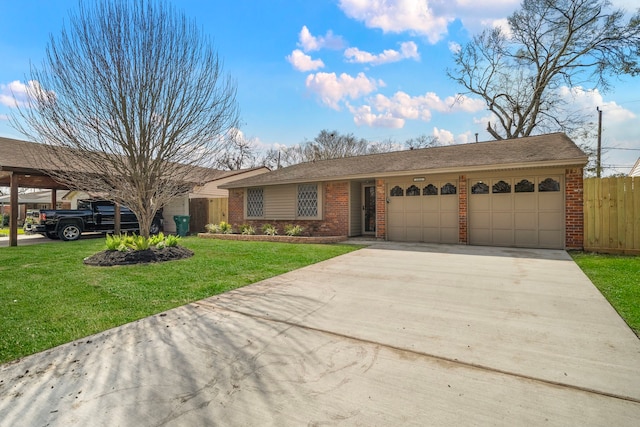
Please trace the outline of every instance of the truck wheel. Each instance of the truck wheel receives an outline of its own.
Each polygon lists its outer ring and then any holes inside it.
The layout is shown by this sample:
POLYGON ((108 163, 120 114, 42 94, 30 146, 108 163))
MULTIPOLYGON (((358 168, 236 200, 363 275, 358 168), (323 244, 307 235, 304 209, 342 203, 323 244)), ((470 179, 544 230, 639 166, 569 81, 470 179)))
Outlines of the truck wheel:
POLYGON ((150 235, 157 235, 160 231, 160 222, 158 221, 154 221, 151 226, 150 229, 150 235))
POLYGON ((46 232, 46 237, 53 240, 58 240, 60 238, 58 234, 55 232, 46 232))
POLYGON ((60 238, 64 241, 74 241, 79 239, 81 234, 81 229, 75 224, 71 223, 63 225, 58 234, 60 238))

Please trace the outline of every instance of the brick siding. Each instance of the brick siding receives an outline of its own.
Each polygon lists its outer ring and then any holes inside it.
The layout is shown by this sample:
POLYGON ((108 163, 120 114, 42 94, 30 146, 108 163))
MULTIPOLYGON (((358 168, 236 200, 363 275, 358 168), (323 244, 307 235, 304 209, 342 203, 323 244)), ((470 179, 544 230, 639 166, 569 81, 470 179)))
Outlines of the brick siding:
POLYGON ((276 227, 280 235, 284 234, 284 227, 289 224, 304 226, 303 236, 347 236, 349 223, 349 181, 325 183, 323 187, 323 220, 271 220, 267 219, 255 220, 247 220, 244 216, 244 193, 242 189, 229 190, 229 222, 237 229, 243 224, 250 224, 259 234, 263 225, 268 223, 276 227))
POLYGON ((468 244, 468 207, 467 184, 467 180, 465 175, 460 175, 458 181, 458 209, 459 241, 460 244, 468 244))
POLYGON ((567 169, 565 173, 565 245, 566 249, 583 249, 584 239, 583 193, 583 168, 577 168, 575 169, 567 169))
POLYGON ((381 239, 386 239, 386 208, 387 210, 385 183, 381 178, 376 181, 376 238, 381 239))

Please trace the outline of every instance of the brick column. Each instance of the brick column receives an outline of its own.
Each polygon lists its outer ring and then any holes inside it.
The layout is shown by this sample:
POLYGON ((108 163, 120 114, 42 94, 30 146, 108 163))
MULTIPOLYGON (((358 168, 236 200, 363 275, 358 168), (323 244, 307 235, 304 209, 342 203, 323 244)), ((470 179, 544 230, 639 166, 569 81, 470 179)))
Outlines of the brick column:
POLYGON ((376 238, 387 240, 386 227, 386 213, 387 209, 385 183, 383 179, 377 179, 376 182, 376 238))
POLYGON ((458 181, 458 195, 459 199, 458 204, 458 211, 459 219, 458 217, 459 229, 459 244, 468 244, 468 203, 467 184, 467 180, 465 175, 460 175, 458 181))
POLYGON ((579 250, 583 249, 584 239, 583 192, 583 168, 576 168, 574 169, 566 169, 565 174, 565 245, 566 249, 575 249, 579 250))
POLYGON ((242 224, 245 222, 244 213, 244 193, 243 189, 229 189, 228 206, 228 221, 229 223, 237 226, 242 224))

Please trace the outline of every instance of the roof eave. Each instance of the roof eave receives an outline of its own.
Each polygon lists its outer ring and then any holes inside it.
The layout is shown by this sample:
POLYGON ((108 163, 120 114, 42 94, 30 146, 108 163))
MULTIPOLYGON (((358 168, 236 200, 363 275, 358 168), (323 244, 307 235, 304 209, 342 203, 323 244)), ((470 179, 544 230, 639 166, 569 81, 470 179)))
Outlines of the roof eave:
POLYGON ((495 164, 459 167, 453 167, 429 169, 406 170, 400 171, 377 173, 379 172, 325 177, 319 177, 311 179, 293 179, 270 182, 266 181, 258 182, 251 182, 244 184, 240 181, 235 181, 218 186, 224 189, 244 188, 247 187, 262 186, 285 185, 312 182, 323 182, 332 181, 355 180, 377 178, 390 178, 411 175, 426 175, 460 173, 472 173, 486 171, 492 171, 522 169, 547 168, 560 167, 584 167, 588 161, 588 156, 572 159, 545 161, 541 161, 529 163, 524 162, 501 164, 495 164))

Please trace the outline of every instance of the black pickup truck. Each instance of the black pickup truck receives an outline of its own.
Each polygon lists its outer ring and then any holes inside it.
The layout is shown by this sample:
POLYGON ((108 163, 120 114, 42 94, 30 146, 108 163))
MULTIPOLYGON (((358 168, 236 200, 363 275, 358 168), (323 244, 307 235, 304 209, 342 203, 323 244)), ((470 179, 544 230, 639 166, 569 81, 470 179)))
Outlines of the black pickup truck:
MULTIPOLYGON (((52 239, 61 239, 67 241, 78 240, 83 232, 93 232, 110 233, 114 232, 115 212, 114 204, 109 201, 91 199, 93 200, 78 200, 78 210, 40 210, 39 216, 30 227, 32 232, 42 234, 52 239)), ((120 224, 122 232, 134 232, 139 231, 139 225, 135 215, 128 207, 120 206, 120 224)), ((162 211, 159 211, 153 221, 150 232, 152 234, 157 234, 163 227, 162 211)))

